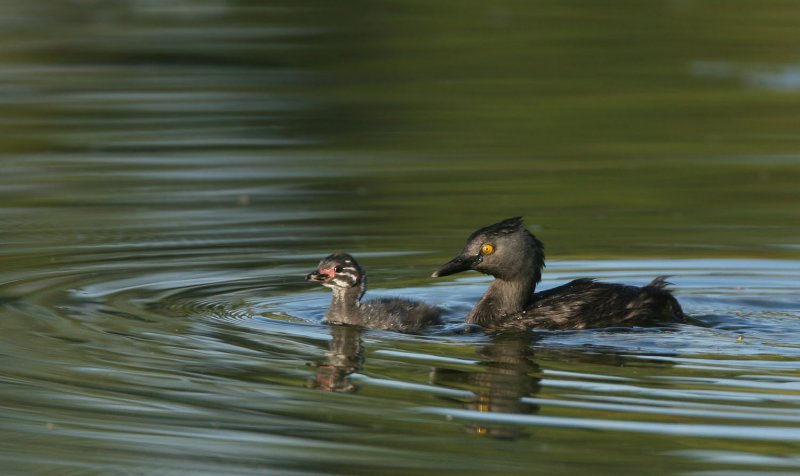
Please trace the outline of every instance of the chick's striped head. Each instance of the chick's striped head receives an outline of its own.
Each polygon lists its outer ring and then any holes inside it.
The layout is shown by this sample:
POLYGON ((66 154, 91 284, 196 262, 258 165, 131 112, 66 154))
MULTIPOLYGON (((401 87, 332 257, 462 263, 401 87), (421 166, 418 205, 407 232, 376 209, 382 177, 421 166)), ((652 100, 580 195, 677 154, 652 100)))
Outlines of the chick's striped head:
POLYGON ((334 253, 321 260, 316 270, 306 276, 306 280, 319 282, 326 287, 345 289, 361 285, 365 280, 365 274, 363 270, 353 257, 345 253, 334 253))

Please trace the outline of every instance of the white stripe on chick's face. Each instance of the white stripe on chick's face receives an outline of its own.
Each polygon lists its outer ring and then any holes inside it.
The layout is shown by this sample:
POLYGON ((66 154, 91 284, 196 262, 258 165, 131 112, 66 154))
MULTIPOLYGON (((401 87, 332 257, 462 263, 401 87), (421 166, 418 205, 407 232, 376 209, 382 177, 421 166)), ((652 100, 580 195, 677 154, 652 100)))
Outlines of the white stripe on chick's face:
POLYGON ((359 275, 358 270, 353 266, 341 268, 338 272, 335 271, 336 267, 332 267, 319 270, 330 277, 324 284, 325 286, 330 287, 349 288, 355 286, 358 281, 359 275))

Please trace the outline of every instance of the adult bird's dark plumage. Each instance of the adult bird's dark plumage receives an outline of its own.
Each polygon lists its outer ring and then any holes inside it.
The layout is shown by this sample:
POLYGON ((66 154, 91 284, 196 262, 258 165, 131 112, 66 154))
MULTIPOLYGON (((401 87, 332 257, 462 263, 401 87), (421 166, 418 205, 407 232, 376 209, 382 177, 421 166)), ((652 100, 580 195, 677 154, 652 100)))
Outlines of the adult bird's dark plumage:
POLYGON ((623 326, 649 326, 672 322, 684 322, 686 317, 674 296, 665 288, 667 283, 663 277, 658 277, 644 287, 598 282, 592 279, 578 279, 558 287, 535 293, 536 284, 540 282, 545 260, 543 243, 525 228, 521 217, 514 217, 477 230, 468 239, 460 254, 433 272, 433 277, 445 276, 468 270, 475 270, 495 277, 494 281, 478 303, 467 316, 467 322, 495 330, 553 329, 578 329, 623 326))

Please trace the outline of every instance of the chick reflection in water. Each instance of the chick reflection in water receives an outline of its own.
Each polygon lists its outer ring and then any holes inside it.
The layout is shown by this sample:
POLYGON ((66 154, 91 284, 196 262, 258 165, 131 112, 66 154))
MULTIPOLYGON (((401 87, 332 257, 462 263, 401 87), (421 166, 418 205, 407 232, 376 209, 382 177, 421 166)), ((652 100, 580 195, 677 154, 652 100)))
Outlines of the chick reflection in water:
POLYGON ((363 347, 361 337, 362 331, 359 327, 338 325, 330 327, 332 338, 329 344, 329 350, 326 354, 327 362, 319 364, 315 378, 310 385, 321 390, 334 392, 351 393, 357 391, 358 387, 350 380, 349 376, 363 367, 363 347))
MULTIPOLYGON (((467 389, 475 394, 474 398, 464 401, 456 399, 465 409, 482 412, 495 412, 511 414, 530 414, 538 411, 540 406, 524 402, 523 397, 535 396, 540 391, 540 368, 533 360, 533 335, 520 333, 494 335, 491 342, 481 347, 477 351, 480 356, 487 359, 480 364, 480 369, 473 372, 460 370, 438 368, 433 370, 431 378, 432 383, 446 387, 467 389)), ((496 424, 467 425, 467 430, 473 433, 503 439, 516 439, 530 435, 518 427, 496 424)))

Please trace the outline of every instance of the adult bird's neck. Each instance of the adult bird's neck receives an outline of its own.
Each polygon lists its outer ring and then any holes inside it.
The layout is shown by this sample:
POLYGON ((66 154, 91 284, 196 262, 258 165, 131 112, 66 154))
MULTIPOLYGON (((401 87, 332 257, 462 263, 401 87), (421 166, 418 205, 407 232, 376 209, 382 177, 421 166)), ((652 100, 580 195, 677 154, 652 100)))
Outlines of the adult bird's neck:
POLYGON ((492 283, 477 305, 473 308, 467 318, 467 322, 491 328, 491 323, 504 317, 518 314, 525 310, 535 289, 537 280, 535 275, 512 279, 506 279, 496 278, 492 283))

